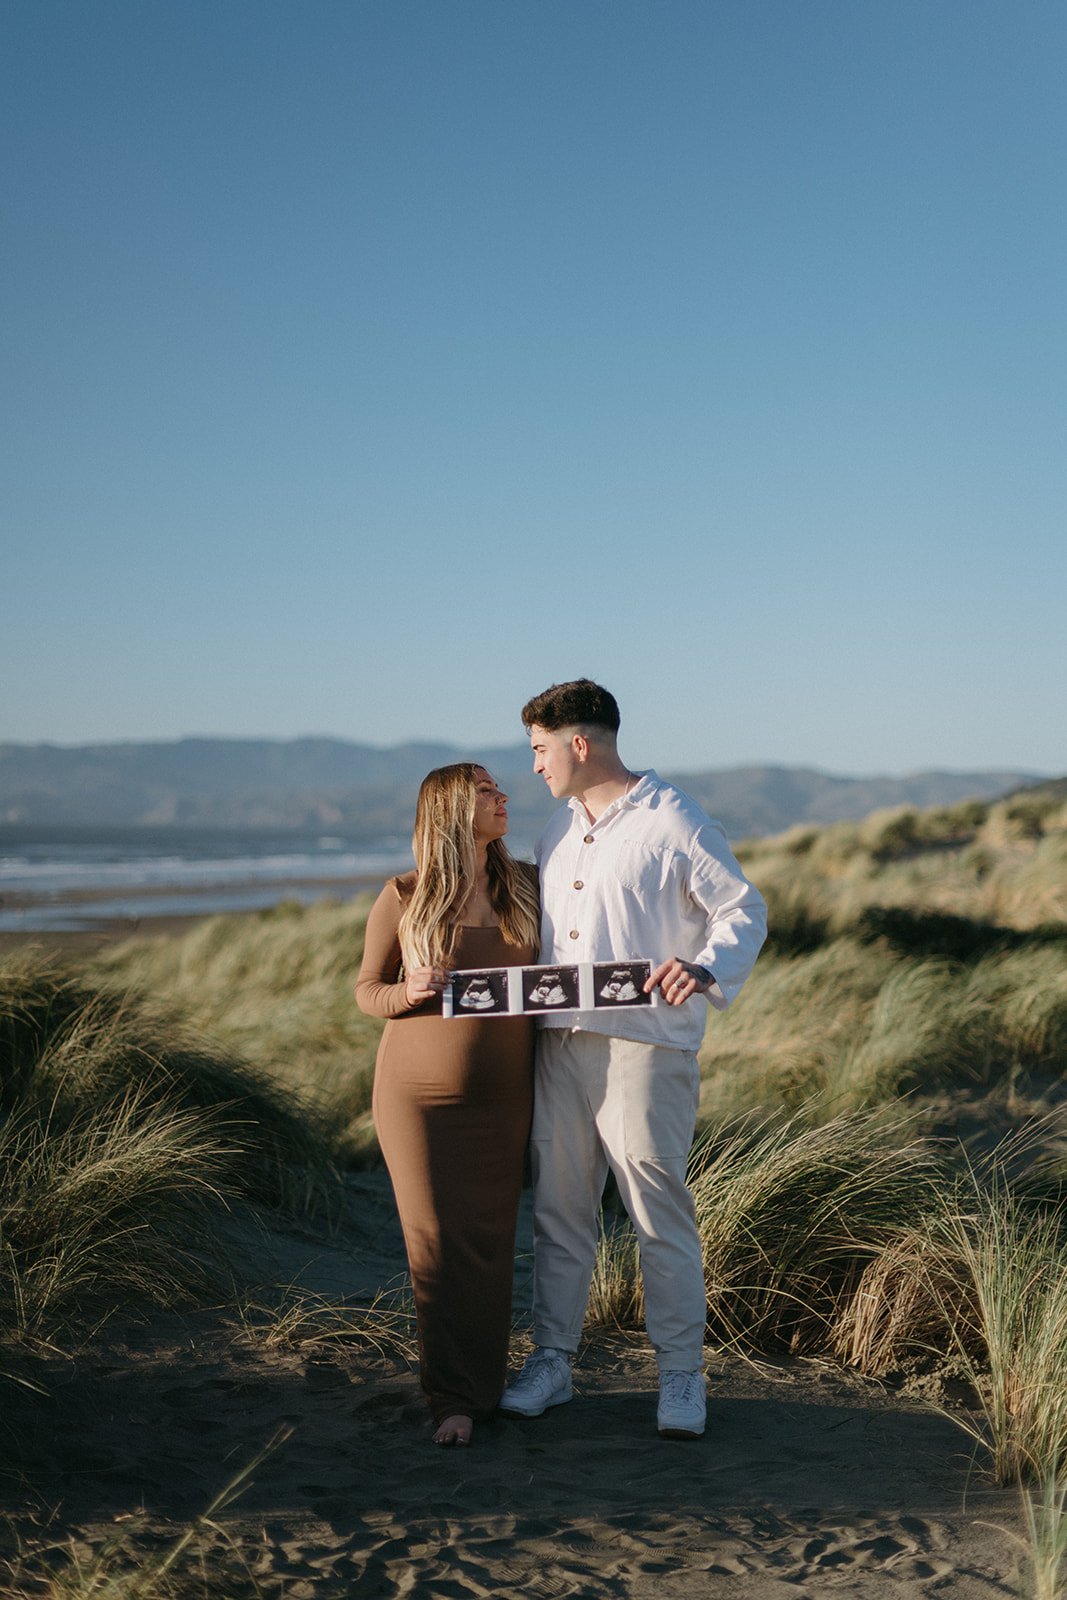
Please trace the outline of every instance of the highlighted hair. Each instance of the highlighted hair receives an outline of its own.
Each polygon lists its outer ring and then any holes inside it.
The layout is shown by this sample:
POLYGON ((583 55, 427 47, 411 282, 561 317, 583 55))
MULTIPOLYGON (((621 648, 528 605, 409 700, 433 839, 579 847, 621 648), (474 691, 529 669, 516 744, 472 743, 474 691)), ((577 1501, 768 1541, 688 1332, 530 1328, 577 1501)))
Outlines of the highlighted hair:
MULTIPOLYGON (((417 876, 413 893, 401 916, 398 932, 405 969, 450 964, 456 946, 461 914, 476 880, 474 826, 478 765, 466 761, 431 771, 422 782, 418 796, 413 842, 417 876)), ((539 939, 539 904, 533 869, 513 859, 502 840, 490 840, 487 851, 490 900, 508 945, 537 944, 539 939)))

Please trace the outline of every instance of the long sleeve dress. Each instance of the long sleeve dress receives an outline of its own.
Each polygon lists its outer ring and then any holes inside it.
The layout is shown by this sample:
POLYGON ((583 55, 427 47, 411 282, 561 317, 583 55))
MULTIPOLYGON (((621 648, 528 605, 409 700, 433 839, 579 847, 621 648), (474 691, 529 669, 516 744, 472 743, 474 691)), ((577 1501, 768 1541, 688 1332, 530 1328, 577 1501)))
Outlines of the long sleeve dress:
MULTIPOLYGON (((510 1329, 515 1230, 532 1105, 533 1023, 528 1017, 441 1017, 439 999, 414 1007, 407 1003, 397 929, 416 876, 412 872, 387 883, 370 913, 356 997, 365 1013, 388 1019, 378 1050, 372 1105, 377 1135, 390 1175, 403 1230, 417 1313, 421 1382, 435 1423, 457 1412, 482 1420, 494 1411, 504 1386, 510 1329)), ((463 927, 450 965, 458 969, 525 965, 536 961, 536 948, 506 944, 499 927, 463 927)))

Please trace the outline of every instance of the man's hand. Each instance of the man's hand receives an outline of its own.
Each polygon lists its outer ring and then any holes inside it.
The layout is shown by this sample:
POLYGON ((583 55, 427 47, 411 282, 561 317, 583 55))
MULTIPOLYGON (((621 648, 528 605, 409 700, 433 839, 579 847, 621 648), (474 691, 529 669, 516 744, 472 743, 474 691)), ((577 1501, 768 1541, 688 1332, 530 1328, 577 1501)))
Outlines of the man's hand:
POLYGON ((664 961, 654 969, 644 987, 645 993, 651 993, 659 986, 666 1002, 672 1005, 681 1005, 693 995, 706 992, 714 980, 713 975, 701 966, 686 962, 675 956, 664 961))

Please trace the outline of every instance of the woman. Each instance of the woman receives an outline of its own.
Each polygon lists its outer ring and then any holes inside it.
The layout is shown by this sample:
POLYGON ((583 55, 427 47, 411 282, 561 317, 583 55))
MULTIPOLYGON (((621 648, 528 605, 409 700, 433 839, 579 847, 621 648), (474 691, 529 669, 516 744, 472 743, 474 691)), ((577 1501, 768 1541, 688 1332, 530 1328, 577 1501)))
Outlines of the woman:
POLYGON ((414 839, 416 871, 389 881, 370 913, 356 997, 365 1013, 388 1019, 378 1051, 373 1098, 374 1122, 396 1195, 414 1291, 419 1335, 421 1381, 435 1424, 434 1443, 468 1445, 474 1421, 490 1416, 503 1390, 510 1328, 515 1227, 532 1102, 532 1019, 522 1016, 441 1016, 440 996, 451 970, 531 964, 537 955, 539 915, 535 868, 513 860, 502 841, 508 827, 507 797, 480 765, 462 763, 429 772, 418 795, 414 839))

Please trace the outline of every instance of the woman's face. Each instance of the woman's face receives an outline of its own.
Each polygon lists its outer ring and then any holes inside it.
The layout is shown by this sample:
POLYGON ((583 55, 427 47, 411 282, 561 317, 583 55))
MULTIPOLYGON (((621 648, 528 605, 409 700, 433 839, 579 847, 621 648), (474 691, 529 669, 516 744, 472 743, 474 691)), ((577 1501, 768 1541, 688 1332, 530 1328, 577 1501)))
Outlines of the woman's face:
POLYGON ((474 774, 475 791, 474 838, 477 843, 487 843, 494 839, 502 838, 508 831, 507 797, 484 768, 477 767, 474 774))

